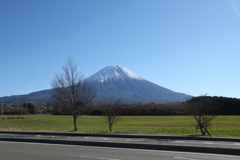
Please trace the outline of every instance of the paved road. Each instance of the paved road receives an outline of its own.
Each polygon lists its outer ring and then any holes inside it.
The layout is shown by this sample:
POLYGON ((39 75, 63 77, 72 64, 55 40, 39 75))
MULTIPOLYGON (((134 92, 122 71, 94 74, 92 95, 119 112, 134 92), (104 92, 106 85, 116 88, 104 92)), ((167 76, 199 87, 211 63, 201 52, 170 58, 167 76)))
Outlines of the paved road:
POLYGON ((79 141, 83 141, 102 142, 109 142, 124 143, 143 144, 152 144, 163 145, 182 146, 189 146, 202 147, 221 148, 229 148, 240 149, 240 142, 229 142, 219 141, 193 140, 179 140, 173 139, 175 140, 169 139, 163 139, 143 138, 125 138, 107 137, 103 137, 83 136, 66 136, 46 135, 37 135, 9 134, 0 134, 1 137, 9 137, 20 138, 39 139, 64 140, 79 141))
POLYGON ((239 160, 240 156, 234 156, 206 154, 193 153, 183 152, 161 151, 146 150, 128 149, 111 148, 97 147, 75 146, 69 145, 45 144, 35 143, 13 142, 4 142, 0 141, 0 160, 43 160, 80 160, 139 160, 160 160, 158 159, 165 160, 239 160))

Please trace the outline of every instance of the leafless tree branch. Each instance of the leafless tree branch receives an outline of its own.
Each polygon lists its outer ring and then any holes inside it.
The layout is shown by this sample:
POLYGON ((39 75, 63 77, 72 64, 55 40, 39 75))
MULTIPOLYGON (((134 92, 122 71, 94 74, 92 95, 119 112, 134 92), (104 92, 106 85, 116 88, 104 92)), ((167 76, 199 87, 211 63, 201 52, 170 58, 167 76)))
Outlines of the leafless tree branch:
POLYGON ((107 124, 108 122, 109 130, 112 131, 112 128, 113 124, 114 124, 121 119, 120 112, 120 103, 121 99, 120 98, 116 99, 114 99, 111 97, 107 97, 107 100, 103 101, 102 100, 98 100, 98 102, 97 102, 99 106, 105 117, 106 121, 107 124))
POLYGON ((203 96, 195 97, 192 98, 186 101, 186 103, 187 109, 189 114, 193 116, 197 123, 195 127, 196 127, 196 133, 198 129, 201 131, 202 135, 206 135, 206 132, 210 137, 211 135, 208 129, 211 124, 211 121, 217 116, 215 115, 214 114, 215 108, 212 101, 211 100, 208 96, 204 95, 203 96))
POLYGON ((68 62, 62 67, 63 71, 63 73, 59 75, 56 74, 54 79, 53 79, 51 84, 52 88, 52 92, 51 95, 53 104, 59 108, 61 113, 61 109, 68 113, 73 115, 74 129, 76 132, 77 130, 76 120, 83 112, 83 108, 90 104, 93 99, 96 95, 96 91, 90 86, 86 80, 85 80, 83 75, 77 71, 77 65, 73 60, 72 58, 68 58, 68 62))

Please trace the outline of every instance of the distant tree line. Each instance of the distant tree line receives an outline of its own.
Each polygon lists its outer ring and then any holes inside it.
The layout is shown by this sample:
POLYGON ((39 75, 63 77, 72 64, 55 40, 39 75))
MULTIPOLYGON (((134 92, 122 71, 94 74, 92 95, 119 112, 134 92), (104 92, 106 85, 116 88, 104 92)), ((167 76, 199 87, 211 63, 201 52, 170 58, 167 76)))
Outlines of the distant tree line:
MULTIPOLYGON (((119 104, 119 109, 118 114, 122 116, 130 116, 153 115, 190 115, 186 107, 186 102, 170 103, 156 103, 152 102, 150 103, 146 103, 124 104, 119 104)), ((235 98, 221 97, 213 96, 215 97, 207 96, 200 96, 198 97, 193 97, 196 99, 206 99, 212 102, 214 109, 211 114, 214 115, 240 115, 240 99, 235 98)), ((44 113, 56 115, 71 115, 70 111, 64 108, 60 108, 52 103, 43 104, 35 102, 27 103, 27 114, 35 114, 44 113)), ((26 114, 26 103, 19 101, 17 101, 13 104, 4 104, 3 107, 4 114, 8 114, 17 115, 26 114)), ((90 105, 92 106, 85 107, 82 112, 86 115, 104 115, 101 107, 98 107, 98 105, 90 105)))
MULTIPOLYGON (((119 110, 118 114, 122 116, 139 116, 144 115, 142 116, 153 115, 190 115, 186 105, 186 102, 168 103, 157 103, 151 102, 153 103, 146 103, 124 104, 119 104, 119 110)), ((195 99, 211 101, 212 105, 213 105, 214 111, 211 112, 212 115, 240 115, 240 99, 234 98, 223 97, 219 97, 213 96, 215 97, 207 96, 200 96, 198 97, 194 97, 195 99)), ((88 108, 84 108, 86 109, 85 113, 89 115, 103 115, 103 112, 101 108, 97 106, 89 106, 88 108)), ((70 113, 66 110, 61 110, 61 112, 57 106, 51 108, 50 112, 56 115, 60 114, 64 115, 68 115, 70 113)))
POLYGON ((38 102, 34 102, 24 103, 21 101, 15 101, 14 104, 3 104, 3 115, 20 115, 33 114, 37 114, 42 113, 42 114, 47 112, 46 104, 43 104, 38 102))

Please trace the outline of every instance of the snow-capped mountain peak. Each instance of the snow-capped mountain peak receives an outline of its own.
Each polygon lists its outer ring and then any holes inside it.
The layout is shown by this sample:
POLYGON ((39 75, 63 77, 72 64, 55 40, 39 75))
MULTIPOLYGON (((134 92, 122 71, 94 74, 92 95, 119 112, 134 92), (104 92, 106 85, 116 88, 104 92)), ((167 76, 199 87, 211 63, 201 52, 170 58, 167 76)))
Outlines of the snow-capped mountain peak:
POLYGON ((94 74, 88 78, 86 79, 89 81, 97 81, 101 82, 110 81, 123 80, 130 79, 145 80, 139 76, 131 71, 122 66, 116 65, 114 66, 108 66, 104 68, 98 72, 94 74))

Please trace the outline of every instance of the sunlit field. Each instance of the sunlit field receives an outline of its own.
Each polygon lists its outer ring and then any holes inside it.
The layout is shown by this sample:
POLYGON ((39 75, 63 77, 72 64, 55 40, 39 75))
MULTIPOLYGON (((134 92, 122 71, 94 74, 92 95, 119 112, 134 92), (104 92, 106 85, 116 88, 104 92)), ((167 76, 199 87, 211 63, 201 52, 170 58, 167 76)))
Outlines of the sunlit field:
MULTIPOLYGON (((194 127, 195 123, 194 119, 190 116, 123 116, 122 119, 113 125, 113 133, 132 133, 147 134, 170 135, 196 135, 196 131, 194 127)), ((39 115, 15 116, 5 115, 0 118, 0 130, 11 130, 34 131, 64 131, 69 132, 73 130, 73 123, 72 116, 66 116, 44 115, 39 115)), ((240 116, 218 116, 212 121, 212 125, 209 130, 212 136, 235 137, 240 137, 240 116)), ((109 133, 108 125, 107 125, 104 117, 100 116, 82 116, 77 119, 78 131, 79 132, 106 133, 107 132, 109 133)), ((199 131, 197 134, 201 134, 199 131)))

